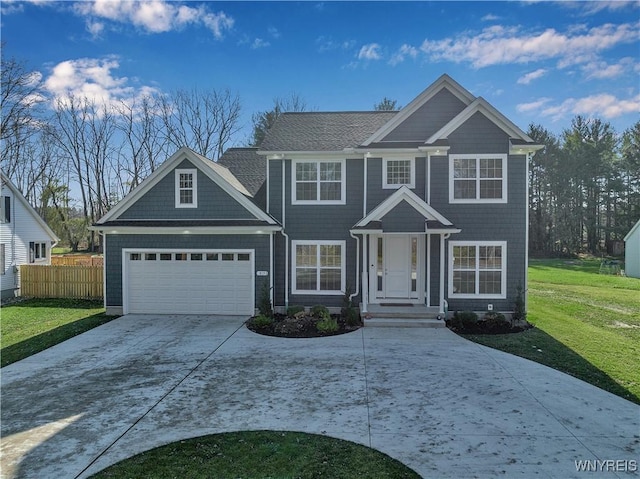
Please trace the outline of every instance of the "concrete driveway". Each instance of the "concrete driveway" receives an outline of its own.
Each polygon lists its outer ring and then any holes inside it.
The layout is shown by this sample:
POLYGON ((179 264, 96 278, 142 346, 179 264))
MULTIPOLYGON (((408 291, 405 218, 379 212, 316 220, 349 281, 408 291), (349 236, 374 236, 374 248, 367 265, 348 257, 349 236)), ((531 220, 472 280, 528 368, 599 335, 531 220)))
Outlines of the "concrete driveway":
POLYGON ((271 429, 304 431, 338 437, 370 446, 393 456, 426 477, 594 477, 576 470, 575 461, 622 461, 615 463, 590 463, 608 477, 636 477, 640 450, 640 407, 557 371, 464 340, 445 329, 365 328, 347 335, 312 339, 283 339, 258 336, 243 327, 243 318, 226 317, 129 315, 118 319, 25 360, 2 369, 2 478, 84 478, 111 464, 142 451, 183 438, 227 431, 271 429))

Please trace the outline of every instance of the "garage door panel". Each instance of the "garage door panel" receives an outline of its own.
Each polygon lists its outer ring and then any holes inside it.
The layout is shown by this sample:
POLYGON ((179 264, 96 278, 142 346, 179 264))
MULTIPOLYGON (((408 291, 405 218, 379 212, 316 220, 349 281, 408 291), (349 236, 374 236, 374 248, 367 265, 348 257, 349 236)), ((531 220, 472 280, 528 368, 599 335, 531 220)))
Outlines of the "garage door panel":
POLYGON ((201 251, 195 252, 179 251, 186 254, 187 260, 176 260, 175 252, 166 252, 158 251, 144 254, 130 253, 125 258, 126 266, 128 301, 128 312, 135 313, 166 314, 253 314, 254 282, 253 262, 247 260, 253 253, 241 252, 201 251), (160 260, 163 256, 172 260, 160 260))

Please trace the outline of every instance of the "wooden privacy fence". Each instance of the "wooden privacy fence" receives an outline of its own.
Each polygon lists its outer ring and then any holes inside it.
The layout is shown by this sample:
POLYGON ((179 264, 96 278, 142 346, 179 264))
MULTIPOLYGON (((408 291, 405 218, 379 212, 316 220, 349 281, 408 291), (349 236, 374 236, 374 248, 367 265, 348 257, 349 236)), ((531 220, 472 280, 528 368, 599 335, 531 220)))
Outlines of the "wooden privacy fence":
POLYGON ((95 255, 51 255, 51 265, 56 266, 103 266, 103 256, 95 255))
POLYGON ((62 266, 32 265, 20 265, 20 282, 21 296, 40 298, 67 298, 90 299, 103 299, 103 266, 62 266))

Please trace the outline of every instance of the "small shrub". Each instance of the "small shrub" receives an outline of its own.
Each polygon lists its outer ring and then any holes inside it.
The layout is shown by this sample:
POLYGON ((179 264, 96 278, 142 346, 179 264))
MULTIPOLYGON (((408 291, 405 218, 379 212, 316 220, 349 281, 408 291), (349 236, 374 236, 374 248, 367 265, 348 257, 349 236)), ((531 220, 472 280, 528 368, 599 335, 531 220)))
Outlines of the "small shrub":
POLYGON ((260 315, 269 317, 273 317, 273 309, 270 297, 270 288, 268 282, 264 282, 261 292, 261 296, 258 304, 258 308, 260 315))
POLYGON ((519 284, 517 288, 517 293, 514 306, 514 311, 512 317, 512 323, 514 323, 522 321, 526 321, 526 315, 527 315, 525 307, 524 292, 523 287, 519 284))
POLYGON ((330 317, 330 315, 329 311, 327 307, 323 305, 316 305, 312 307, 310 311, 312 316, 313 316, 320 319, 324 319, 328 317, 330 317))
POLYGON ((341 315, 347 325, 353 327, 359 324, 360 320, 357 308, 353 304, 351 297, 352 292, 351 288, 347 286, 343 300, 343 306, 341 310, 341 315))
POLYGON ((478 321, 476 326, 479 333, 490 334, 497 334, 506 333, 511 330, 511 324, 502 313, 496 312, 487 312, 481 321, 478 321))
POLYGON ((271 326, 273 323, 273 319, 272 317, 261 314, 252 319, 251 321, 254 327, 259 328, 265 328, 271 326))
POLYGON ((304 312, 305 310, 304 306, 298 305, 291 305, 287 308, 286 315, 292 317, 301 312, 304 312))
POLYGON ((336 319, 329 316, 329 317, 321 320, 316 323, 316 327, 320 332, 327 333, 334 332, 338 330, 338 324, 336 319))

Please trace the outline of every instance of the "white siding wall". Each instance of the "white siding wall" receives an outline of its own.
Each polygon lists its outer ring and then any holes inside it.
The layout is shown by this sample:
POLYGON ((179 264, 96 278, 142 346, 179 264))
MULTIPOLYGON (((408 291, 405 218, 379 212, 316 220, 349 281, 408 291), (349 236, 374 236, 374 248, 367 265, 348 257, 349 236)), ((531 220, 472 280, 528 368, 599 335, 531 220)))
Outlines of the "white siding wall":
POLYGON ((625 275, 631 277, 640 278, 640 227, 635 227, 632 234, 625 240, 625 275))
POLYGON ((1 287, 4 296, 10 291, 19 287, 19 276, 16 271, 18 266, 29 262, 29 242, 47 243, 47 259, 37 260, 36 264, 50 264, 51 247, 52 241, 47 233, 34 218, 33 214, 13 193, 10 188, 3 185, 1 195, 11 197, 11 223, 0 223, 0 242, 5 245, 5 274, 0 277, 1 287))

